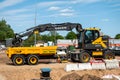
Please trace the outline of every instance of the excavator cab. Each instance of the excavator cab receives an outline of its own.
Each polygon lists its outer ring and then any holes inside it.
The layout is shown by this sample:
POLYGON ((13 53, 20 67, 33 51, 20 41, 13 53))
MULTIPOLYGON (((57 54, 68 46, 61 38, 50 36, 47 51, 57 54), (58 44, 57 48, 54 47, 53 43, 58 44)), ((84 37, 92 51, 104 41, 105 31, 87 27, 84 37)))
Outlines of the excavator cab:
POLYGON ((93 49, 97 49, 95 48, 97 47, 101 48, 103 46, 96 44, 98 45, 92 44, 92 43, 100 37, 100 31, 98 29, 94 28, 88 28, 90 29, 85 29, 79 32, 78 40, 78 44, 80 49, 89 49, 87 50, 91 49, 89 50, 93 49))

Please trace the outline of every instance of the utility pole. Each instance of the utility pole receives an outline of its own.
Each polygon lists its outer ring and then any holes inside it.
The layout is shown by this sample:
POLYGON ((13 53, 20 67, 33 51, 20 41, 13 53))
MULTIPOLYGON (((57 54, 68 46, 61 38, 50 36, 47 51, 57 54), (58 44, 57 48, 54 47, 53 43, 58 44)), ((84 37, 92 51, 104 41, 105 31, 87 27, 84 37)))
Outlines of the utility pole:
MULTIPOLYGON (((35 5, 35 18, 34 22, 35 20, 34 24, 36 27, 36 23, 37 11, 37 0, 36 0, 35 5)), ((34 46, 36 46, 36 41, 37 43, 36 38, 36 33, 34 33, 34 46)))

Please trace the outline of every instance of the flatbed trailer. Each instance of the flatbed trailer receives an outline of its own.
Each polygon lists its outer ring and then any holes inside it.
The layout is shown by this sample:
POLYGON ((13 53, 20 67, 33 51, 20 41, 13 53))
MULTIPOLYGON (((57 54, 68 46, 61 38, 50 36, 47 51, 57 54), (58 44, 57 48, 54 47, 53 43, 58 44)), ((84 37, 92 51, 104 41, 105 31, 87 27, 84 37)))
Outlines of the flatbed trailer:
POLYGON ((30 65, 34 65, 38 63, 38 60, 41 59, 39 58, 43 56, 44 58, 44 56, 48 58, 50 57, 48 56, 55 56, 57 52, 57 46, 47 46, 45 47, 9 47, 6 51, 7 56, 10 58, 15 65, 22 65, 26 63, 30 65))

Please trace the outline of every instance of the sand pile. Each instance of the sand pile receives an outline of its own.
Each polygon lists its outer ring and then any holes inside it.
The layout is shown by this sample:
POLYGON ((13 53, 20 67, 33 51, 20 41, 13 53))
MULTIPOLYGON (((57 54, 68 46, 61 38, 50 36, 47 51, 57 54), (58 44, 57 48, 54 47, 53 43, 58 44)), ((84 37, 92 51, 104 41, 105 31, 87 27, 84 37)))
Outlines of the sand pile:
POLYGON ((61 80, 103 80, 100 78, 92 75, 86 74, 82 76, 80 76, 76 73, 72 73, 70 74, 69 74, 65 76, 62 77, 61 80))

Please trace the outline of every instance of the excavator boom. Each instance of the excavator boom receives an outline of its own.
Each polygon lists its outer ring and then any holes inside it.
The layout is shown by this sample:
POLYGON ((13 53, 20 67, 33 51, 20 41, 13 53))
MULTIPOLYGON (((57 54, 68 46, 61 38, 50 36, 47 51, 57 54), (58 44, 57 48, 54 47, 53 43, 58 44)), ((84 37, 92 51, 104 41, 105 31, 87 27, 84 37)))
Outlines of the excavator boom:
POLYGON ((77 28, 75 29, 79 32, 82 28, 81 24, 77 23, 70 23, 69 22, 65 23, 53 24, 50 23, 46 24, 43 24, 30 28, 23 32, 15 34, 15 36, 12 40, 12 46, 17 47, 21 46, 22 40, 23 37, 30 36, 32 34, 34 34, 34 31, 42 32, 47 31, 56 31, 63 30, 70 31, 75 28, 77 28))

